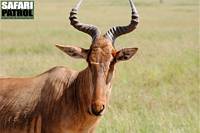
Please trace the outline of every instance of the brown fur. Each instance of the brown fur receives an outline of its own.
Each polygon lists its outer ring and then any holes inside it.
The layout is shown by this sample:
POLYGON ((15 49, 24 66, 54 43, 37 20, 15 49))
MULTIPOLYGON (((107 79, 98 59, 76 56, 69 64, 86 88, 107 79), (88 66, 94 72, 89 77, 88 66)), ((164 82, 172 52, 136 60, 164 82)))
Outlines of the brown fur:
POLYGON ((89 80, 81 77, 87 73, 87 69, 79 73, 69 70, 63 67, 56 67, 40 75, 33 78, 27 78, 13 79, 15 78, 0 79, 0 130, 5 132, 7 129, 15 131, 19 130, 21 132, 25 130, 30 133, 37 125, 38 121, 41 121, 39 125, 41 127, 40 131, 43 133, 59 132, 60 133, 64 131, 69 129, 74 132, 74 131, 89 130, 94 123, 89 121, 96 121, 96 117, 91 116, 87 113, 87 109, 85 108, 85 104, 89 106, 90 94, 88 90, 86 94, 86 92, 82 89, 89 89, 88 84, 89 80), (83 127, 89 127, 85 129, 83 127), (83 88, 81 87, 86 86, 83 88))
MULTIPOLYGON (((74 132, 91 132, 98 122, 99 118, 88 113, 93 97, 94 92, 92 75, 91 71, 89 67, 84 70, 80 72, 73 71, 63 67, 56 67, 42 74, 32 78, 1 78, 0 81, 0 132, 29 132, 56 133, 60 133, 69 131, 74 132)), ((95 62, 108 63, 104 65, 106 69, 106 75, 110 60, 114 57, 111 57, 112 53, 111 45, 105 45, 105 42, 101 42, 100 45, 94 45, 90 52, 89 60, 95 62), (98 54, 98 60, 94 57, 98 54)), ((111 88, 110 84, 107 84, 109 90, 111 88)))
POLYGON ((130 59, 129 58, 138 50, 133 48, 123 50, 116 53, 110 41, 103 37, 99 37, 94 43, 89 50, 81 50, 80 48, 59 46, 59 48, 71 56, 76 57, 85 58, 88 63, 88 67, 82 71, 78 72, 62 67, 55 67, 44 73, 34 77, 28 78, 0 78, 0 132, 3 133, 70 133, 88 133, 93 132, 101 117, 105 111, 104 106, 106 109, 108 102, 111 89, 111 81, 114 70, 114 66, 117 61, 130 59), (94 113, 94 111, 99 113, 94 113))
POLYGON ((119 26, 111 28, 107 33, 101 36, 97 27, 85 24, 79 22, 77 16, 77 12, 82 0, 80 0, 70 13, 70 17, 69 18, 72 26, 77 29, 90 35, 93 40, 90 49, 85 49, 73 46, 69 46, 55 45, 60 49, 70 56, 77 58, 82 58, 86 60, 88 64, 87 68, 80 72, 73 71, 64 67, 55 67, 44 73, 34 77, 28 78, 0 78, 0 133, 90 133, 94 132, 96 126, 100 120, 101 117, 104 113, 107 107, 111 90, 111 83, 115 64, 120 61, 124 61, 130 59, 136 52, 138 48, 127 48, 117 51, 113 48, 115 39, 121 35, 133 31, 138 23, 138 16, 137 11, 132 1, 133 0, 129 0, 132 11, 132 16, 131 23, 127 26, 119 26))

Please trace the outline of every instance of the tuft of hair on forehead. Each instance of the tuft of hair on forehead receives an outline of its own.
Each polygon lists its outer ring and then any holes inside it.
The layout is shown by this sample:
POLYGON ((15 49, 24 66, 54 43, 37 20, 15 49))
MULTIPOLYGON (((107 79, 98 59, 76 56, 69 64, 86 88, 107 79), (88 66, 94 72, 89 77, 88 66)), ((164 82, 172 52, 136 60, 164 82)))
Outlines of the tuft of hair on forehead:
POLYGON ((102 48, 108 46, 113 46, 111 41, 108 39, 102 36, 98 38, 96 38, 96 39, 93 43, 91 47, 95 47, 102 48))

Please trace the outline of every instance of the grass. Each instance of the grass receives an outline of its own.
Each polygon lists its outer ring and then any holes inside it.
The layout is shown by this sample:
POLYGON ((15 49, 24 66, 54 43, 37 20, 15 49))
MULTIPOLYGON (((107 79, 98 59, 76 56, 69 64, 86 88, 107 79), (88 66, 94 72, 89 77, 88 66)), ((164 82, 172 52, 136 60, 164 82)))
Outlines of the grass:
MULTIPOLYGON (((199 86, 199 11, 199 4, 197 0, 193 0, 189 1, 185 0, 169 0, 160 5, 158 0, 150 0, 147 2, 144 0, 136 0, 136 5, 140 14, 140 24, 138 28, 135 32, 126 35, 117 39, 116 46, 119 49, 125 47, 136 47, 140 48, 133 60, 118 64, 111 97, 110 105, 106 113, 97 129, 97 133, 200 133, 200 113, 199 99, 200 95, 199 86)), ((64 1, 45 0, 41 2, 36 0, 35 16, 35 20, 1 20, 0 29, 0 76, 29 76, 36 75, 54 66, 63 65, 78 70, 83 69, 86 65, 85 61, 77 60, 73 60, 63 54, 53 46, 57 43, 64 44, 69 44, 88 48, 91 40, 88 36, 75 30, 69 24, 69 20, 66 18, 71 8, 74 4, 74 0, 64 1)), ((130 16, 128 2, 119 0, 96 0, 98 1, 86 0, 81 8, 80 15, 81 21, 94 24, 100 27, 103 32, 106 32, 111 26, 128 24, 130 16)))

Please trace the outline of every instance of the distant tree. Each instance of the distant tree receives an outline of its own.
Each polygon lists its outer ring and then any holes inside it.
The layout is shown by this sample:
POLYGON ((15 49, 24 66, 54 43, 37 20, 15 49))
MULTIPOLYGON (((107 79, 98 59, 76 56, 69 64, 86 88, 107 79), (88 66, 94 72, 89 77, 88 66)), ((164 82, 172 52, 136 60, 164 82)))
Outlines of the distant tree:
POLYGON ((160 3, 163 3, 164 1, 165 0, 160 0, 160 3))

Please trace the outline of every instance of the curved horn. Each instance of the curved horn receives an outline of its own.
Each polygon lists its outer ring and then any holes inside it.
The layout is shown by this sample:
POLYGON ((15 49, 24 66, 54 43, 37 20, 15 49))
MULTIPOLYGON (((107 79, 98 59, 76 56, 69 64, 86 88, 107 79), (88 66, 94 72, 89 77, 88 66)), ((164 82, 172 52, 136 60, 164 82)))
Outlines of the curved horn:
POLYGON ((115 40, 115 39, 121 35, 128 33, 134 30, 139 22, 139 16, 137 11, 135 5, 134 5, 132 0, 129 0, 131 8, 132 14, 132 16, 130 24, 126 26, 119 26, 113 27, 107 31, 105 35, 104 36, 112 41, 113 45, 115 40))
POLYGON ((75 7, 71 10, 69 20, 70 18, 71 23, 70 24, 75 28, 78 30, 88 34, 92 37, 92 38, 94 41, 96 37, 100 35, 100 33, 99 29, 95 26, 87 24, 80 23, 77 16, 78 10, 83 0, 79 0, 79 1, 75 7))

